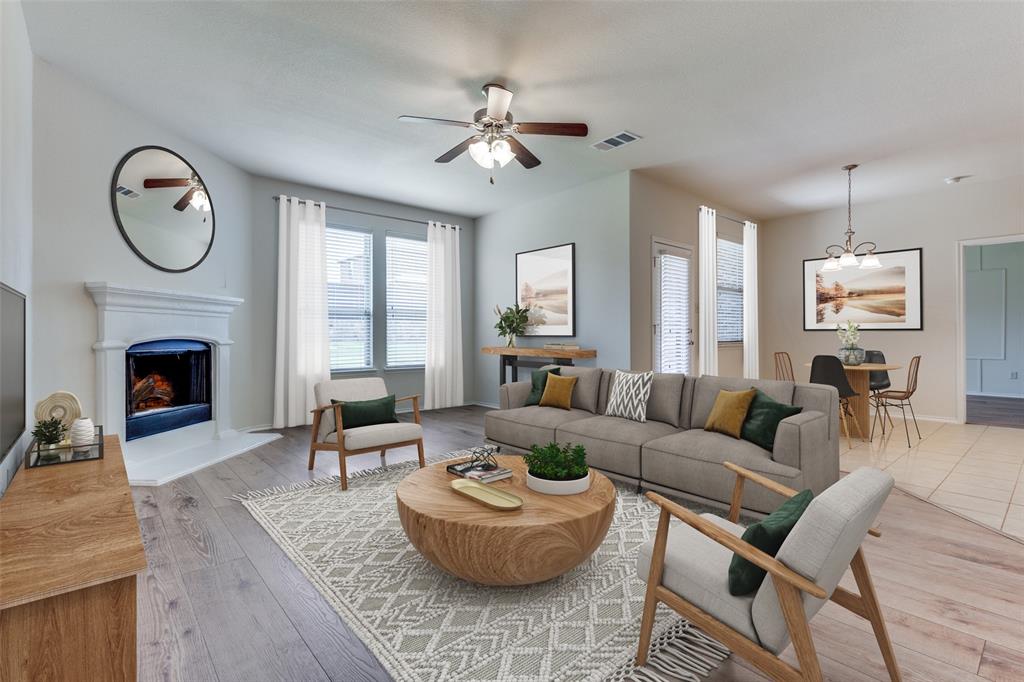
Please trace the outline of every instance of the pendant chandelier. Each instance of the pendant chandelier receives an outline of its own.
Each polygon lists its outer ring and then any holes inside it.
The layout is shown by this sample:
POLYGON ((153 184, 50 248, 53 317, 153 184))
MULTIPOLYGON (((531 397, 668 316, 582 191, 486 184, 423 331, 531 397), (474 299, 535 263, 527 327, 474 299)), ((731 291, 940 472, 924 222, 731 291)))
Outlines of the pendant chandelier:
POLYGON ((877 247, 875 243, 870 241, 861 242, 854 246, 853 241, 855 233, 852 227, 852 171, 857 168, 858 164, 851 164, 843 167, 848 175, 848 225, 845 234, 845 245, 833 244, 826 247, 825 252, 827 257, 820 271, 827 272, 837 271, 843 268, 859 266, 860 269, 876 269, 882 266, 874 252, 877 247), (865 250, 859 261, 857 251, 865 250))

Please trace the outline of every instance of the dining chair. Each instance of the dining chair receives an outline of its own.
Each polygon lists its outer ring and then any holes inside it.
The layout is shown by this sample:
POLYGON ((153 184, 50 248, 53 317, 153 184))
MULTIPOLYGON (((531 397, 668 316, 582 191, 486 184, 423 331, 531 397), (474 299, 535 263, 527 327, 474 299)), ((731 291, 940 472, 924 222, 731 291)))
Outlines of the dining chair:
POLYGON ((909 429, 906 418, 906 408, 910 409, 916 432, 920 441, 921 436, 912 405, 911 399, 916 391, 918 383, 918 374, 921 356, 919 355, 912 358, 908 367, 907 384, 905 390, 886 390, 878 393, 877 398, 886 416, 889 417, 888 411, 890 407, 901 409, 904 424, 908 447, 912 446, 910 442, 909 429))
POLYGON ((332 380, 317 383, 313 389, 318 407, 313 410, 313 422, 308 463, 308 469, 313 470, 316 452, 324 450, 338 452, 341 490, 348 489, 346 457, 379 450, 383 467, 387 450, 393 448, 416 445, 418 449, 419 467, 425 467, 423 435, 419 407, 419 395, 397 398, 395 402, 412 401, 414 422, 395 422, 344 429, 341 402, 371 400, 389 396, 384 380, 378 377, 364 378, 332 380))
POLYGON ((737 523, 744 480, 765 487, 787 498, 798 492, 727 461, 724 466, 738 475, 728 520, 708 513, 698 514, 651 491, 646 496, 661 508, 655 538, 640 548, 636 573, 647 582, 636 662, 638 668, 647 664, 657 604, 665 604, 773 680, 821 682, 823 677, 809 622, 828 600, 870 622, 891 682, 900 682, 901 672, 861 545, 868 534, 878 537, 880 532, 872 526, 895 482, 890 474, 876 468, 859 468, 838 481, 812 500, 774 557, 741 539, 745 528, 737 523), (729 594, 727 576, 733 556, 741 556, 768 573, 761 585, 751 595, 737 596, 729 594), (852 571, 859 595, 838 585, 849 567, 852 571), (798 668, 780 655, 792 641, 798 668), (684 523, 671 523, 671 516, 684 523))
POLYGON ((863 439, 863 434, 856 416, 851 407, 849 399, 860 395, 852 389, 842 364, 838 357, 830 355, 818 355, 813 358, 810 374, 810 383, 830 385, 836 388, 839 394, 840 402, 840 417, 842 428, 847 437, 848 447, 853 448, 848 419, 851 420, 859 438, 863 439))
POLYGON ((775 376, 776 380, 795 381, 793 368, 790 356, 788 352, 774 352, 775 372, 775 376))
MULTIPOLYGON (((888 371, 884 370, 870 370, 869 375, 869 405, 874 408, 874 412, 869 439, 873 439, 873 434, 876 421, 880 421, 882 434, 884 437, 887 420, 891 426, 895 426, 892 419, 885 415, 879 403, 878 393, 891 387, 891 383, 888 371)), ((884 353, 878 350, 865 350, 865 362, 875 364, 886 364, 886 359, 884 353)))

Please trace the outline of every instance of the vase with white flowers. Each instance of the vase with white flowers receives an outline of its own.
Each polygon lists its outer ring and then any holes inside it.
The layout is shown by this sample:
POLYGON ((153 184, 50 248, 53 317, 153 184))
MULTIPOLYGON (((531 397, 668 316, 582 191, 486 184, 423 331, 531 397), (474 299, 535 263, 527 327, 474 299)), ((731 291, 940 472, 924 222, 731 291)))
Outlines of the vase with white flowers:
POLYGON ((836 332, 842 344, 839 350, 838 355, 844 365, 854 366, 862 364, 865 358, 865 351, 858 346, 860 336, 859 325, 848 320, 844 325, 837 325, 836 332))

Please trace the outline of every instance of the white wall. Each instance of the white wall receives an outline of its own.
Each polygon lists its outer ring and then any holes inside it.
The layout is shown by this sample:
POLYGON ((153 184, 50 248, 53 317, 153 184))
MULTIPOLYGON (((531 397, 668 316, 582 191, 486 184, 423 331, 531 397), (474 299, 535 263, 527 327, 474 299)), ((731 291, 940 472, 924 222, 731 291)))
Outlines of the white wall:
POLYGON ((970 394, 1005 396, 1024 396, 1024 294, 1024 241, 1006 244, 969 246, 965 249, 966 291, 966 388, 970 394))
MULTIPOLYGON (((924 327, 922 331, 862 331, 860 346, 884 351, 887 360, 905 366, 913 355, 922 354, 918 392, 913 401, 918 415, 955 419, 957 400, 955 385, 956 349, 955 272, 958 240, 1024 232, 1024 179, 1020 176, 995 182, 967 181, 958 185, 940 185, 935 191, 868 204, 854 205, 853 218, 858 240, 876 240, 881 251, 923 247, 924 327)), ((760 228, 759 260, 760 288, 761 362, 763 373, 771 372, 773 351, 789 351, 798 379, 807 379, 808 371, 804 365, 816 354, 834 354, 839 344, 833 331, 802 331, 802 260, 820 257, 824 246, 840 240, 846 224, 846 208, 841 208, 766 221, 760 228)), ((905 371, 892 372, 892 385, 899 387, 905 384, 905 371)))
MULTIPOLYGON (((630 175, 630 299, 631 369, 636 370, 650 370, 653 365, 652 290, 652 239, 658 238, 690 246, 694 253, 691 265, 693 276, 693 296, 698 296, 697 287, 699 283, 698 231, 699 207, 704 204, 736 219, 750 219, 737 211, 700 198, 683 189, 664 183, 634 170, 630 175)), ((729 343, 719 345, 719 375, 739 377, 743 375, 743 344, 729 343)), ((720 235, 742 241, 742 225, 720 217, 717 222, 717 230, 720 235)), ((698 300, 694 300, 692 313, 693 333, 693 372, 698 366, 696 341, 699 337, 697 309, 698 300)))
POLYGON ((246 300, 231 317, 233 422, 238 429, 270 422, 264 402, 271 386, 250 376, 267 362, 267 355, 256 352, 274 332, 273 325, 256 327, 254 310, 268 304, 257 295, 253 280, 269 275, 253 270, 254 239, 248 174, 93 89, 89 84, 39 59, 35 60, 34 105, 34 216, 33 293, 35 298, 33 392, 38 397, 62 389, 78 394, 86 414, 95 413, 95 364, 91 346, 97 337, 97 309, 83 287, 84 281, 103 280, 120 284, 237 296, 246 300), (203 178, 211 194, 216 212, 216 237, 208 258, 197 269, 184 273, 166 273, 150 267, 132 252, 115 226, 110 203, 110 181, 116 163, 133 147, 153 144, 171 148, 189 160, 203 178))
POLYGON ((27 299, 26 380, 26 423, 29 427, 21 442, 0 465, 0 495, 22 461, 20 455, 28 444, 32 410, 35 402, 32 381, 33 336, 31 327, 33 316, 32 251, 33 244, 32 185, 32 103, 33 59, 20 2, 0 2, 0 281, 26 295, 27 299))
MULTIPOLYGON (((475 346, 466 349, 476 363, 476 401, 486 404, 496 404, 498 387, 498 357, 479 353, 480 347, 502 343, 493 327, 495 305, 508 306, 515 302, 515 253, 571 242, 576 244, 576 342, 583 347, 598 349, 596 361, 583 361, 581 365, 628 368, 630 364, 629 303, 629 173, 619 173, 477 219, 475 291, 475 346)), ((574 342, 565 338, 523 337, 517 342, 523 346, 541 346, 545 341, 574 342)))
MULTIPOLYGON (((282 194, 325 202, 330 205, 416 220, 432 220, 461 225, 460 255, 461 259, 464 371, 464 391, 467 402, 471 401, 474 391, 475 352, 473 341, 474 281, 474 220, 468 217, 449 214, 261 177, 254 177, 252 181, 251 210, 254 239, 253 268, 259 275, 253 282, 255 299, 270 302, 255 309, 253 322, 257 329, 266 329, 269 333, 254 339, 257 354, 268 359, 254 370, 256 384, 273 384, 276 317, 276 295, 278 208, 272 197, 282 194)), ((412 223, 328 209, 328 222, 336 222, 372 231, 374 235, 374 289, 375 311, 382 312, 385 298, 385 262, 384 239, 387 232, 426 236, 426 226, 412 223)), ((424 385, 423 370, 384 370, 386 330, 384 314, 376 314, 374 321, 374 364, 378 369, 370 372, 348 373, 339 376, 383 376, 390 391, 400 395, 423 394, 424 385)), ((268 414, 272 412, 272 396, 268 394, 260 398, 268 414)))

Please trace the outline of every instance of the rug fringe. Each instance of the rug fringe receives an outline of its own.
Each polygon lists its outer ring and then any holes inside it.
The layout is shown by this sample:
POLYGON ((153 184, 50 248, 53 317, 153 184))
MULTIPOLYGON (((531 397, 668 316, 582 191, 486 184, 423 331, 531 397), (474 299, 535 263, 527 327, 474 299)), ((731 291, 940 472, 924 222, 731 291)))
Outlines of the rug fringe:
POLYGON ((606 682, 673 682, 680 680, 699 682, 717 668, 720 663, 728 658, 731 652, 724 646, 684 620, 678 620, 653 638, 646 667, 639 668, 632 662, 626 663, 606 678, 606 682))
MULTIPOLYGON (((234 494, 225 499, 244 503, 306 489, 330 485, 340 485, 340 476, 335 475, 328 477, 308 480, 286 485, 234 494)), ((351 481, 383 473, 389 470, 418 467, 418 462, 411 460, 383 466, 379 466, 354 472, 348 475, 348 480, 351 481)), ((432 464, 462 458, 463 455, 452 456, 453 452, 426 458, 426 464, 432 464)))

